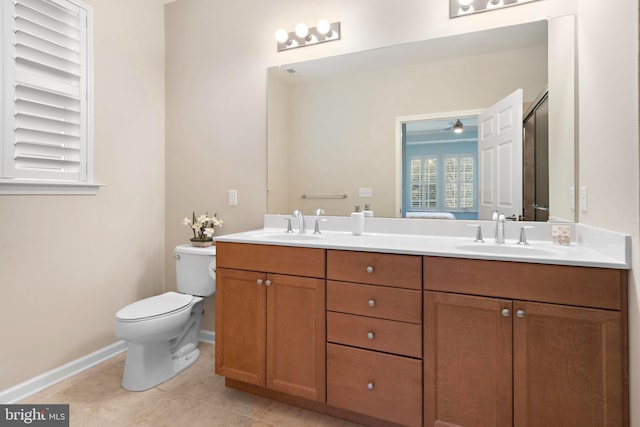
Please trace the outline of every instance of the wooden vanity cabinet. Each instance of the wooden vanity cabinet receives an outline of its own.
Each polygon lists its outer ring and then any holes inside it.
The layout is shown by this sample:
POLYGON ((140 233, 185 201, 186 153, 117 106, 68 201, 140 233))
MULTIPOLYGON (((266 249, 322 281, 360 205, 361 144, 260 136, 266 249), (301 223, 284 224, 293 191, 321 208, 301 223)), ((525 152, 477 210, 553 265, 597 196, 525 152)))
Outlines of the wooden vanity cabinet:
POLYGON ((629 426, 627 315, 627 270, 623 270, 309 248, 217 242, 216 373, 225 376, 229 386, 372 426, 487 427, 578 427, 629 426))
POLYGON ((405 426, 422 426, 422 257, 418 256, 331 250, 327 250, 327 404, 405 426))
POLYGON ((424 264, 424 397, 424 418, 426 426, 442 427, 561 426, 628 426, 627 286, 627 271, 621 270, 431 257, 424 257, 424 264))
POLYGON ((316 249, 243 244, 219 242, 217 246, 216 341, 216 374, 232 379, 311 400, 325 402, 325 283, 324 276, 325 250, 316 249))

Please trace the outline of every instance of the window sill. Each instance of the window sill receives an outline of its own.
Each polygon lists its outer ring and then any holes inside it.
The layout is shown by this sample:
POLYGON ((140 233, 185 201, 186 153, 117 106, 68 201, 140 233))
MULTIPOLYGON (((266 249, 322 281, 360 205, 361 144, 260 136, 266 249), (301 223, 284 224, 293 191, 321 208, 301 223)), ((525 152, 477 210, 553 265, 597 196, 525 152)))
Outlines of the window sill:
POLYGON ((100 189, 104 184, 87 183, 77 182, 24 180, 0 179, 0 195, 96 195, 100 189))

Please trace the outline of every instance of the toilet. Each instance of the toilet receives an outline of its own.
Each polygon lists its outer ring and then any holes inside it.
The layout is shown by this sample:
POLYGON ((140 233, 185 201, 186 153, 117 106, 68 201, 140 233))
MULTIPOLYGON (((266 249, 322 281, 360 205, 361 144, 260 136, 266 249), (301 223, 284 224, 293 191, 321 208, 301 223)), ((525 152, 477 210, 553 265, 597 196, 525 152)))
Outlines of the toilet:
POLYGON ((174 256, 176 264, 177 292, 168 292, 141 300, 128 305, 117 312, 114 330, 116 336, 127 342, 128 346, 122 383, 123 388, 132 391, 142 391, 153 387, 173 377, 194 363, 200 355, 198 347, 203 312, 204 298, 215 294, 215 247, 201 248, 187 244, 176 247, 174 256))

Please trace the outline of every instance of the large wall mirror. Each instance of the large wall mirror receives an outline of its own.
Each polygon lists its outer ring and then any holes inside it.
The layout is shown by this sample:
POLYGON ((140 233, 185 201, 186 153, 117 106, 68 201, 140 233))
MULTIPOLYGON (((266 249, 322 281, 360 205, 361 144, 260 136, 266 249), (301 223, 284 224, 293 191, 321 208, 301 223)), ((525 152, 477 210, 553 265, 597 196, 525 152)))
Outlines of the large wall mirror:
MULTIPOLYGON (((575 24, 573 15, 559 18, 400 45, 275 67, 268 69, 268 213, 288 214, 297 209, 310 214, 322 207, 328 215, 348 215, 356 205, 370 205, 376 217, 407 217, 407 199, 411 194, 406 176, 411 175, 407 147, 422 132, 441 142, 450 137, 434 138, 433 133, 452 132, 457 117, 466 114, 473 116, 465 127, 465 139, 484 135, 488 128, 474 115, 489 108, 508 95, 519 90, 523 98, 516 120, 523 127, 525 136, 547 134, 544 150, 529 149, 523 141, 521 170, 509 172, 509 168, 496 172, 497 188, 510 187, 527 191, 527 180, 548 187, 544 202, 527 200, 521 190, 523 210, 531 212, 533 204, 543 213, 536 220, 577 221, 572 193, 576 185, 575 170, 576 149, 575 24), (441 127, 433 130, 434 123, 420 122, 419 118, 445 118, 441 127), (547 159, 537 170, 529 164, 537 156, 547 159), (538 122, 524 122, 537 114, 542 115, 538 122), (406 139, 407 129, 417 133, 406 139), (403 128, 404 121, 411 126, 403 128)), ((485 166, 475 166, 472 187, 480 188, 485 166)), ((484 196, 477 191, 475 203, 482 204, 484 196)), ((454 218, 467 220, 471 217, 458 214, 454 218)), ((476 212, 478 219, 488 219, 476 212)))

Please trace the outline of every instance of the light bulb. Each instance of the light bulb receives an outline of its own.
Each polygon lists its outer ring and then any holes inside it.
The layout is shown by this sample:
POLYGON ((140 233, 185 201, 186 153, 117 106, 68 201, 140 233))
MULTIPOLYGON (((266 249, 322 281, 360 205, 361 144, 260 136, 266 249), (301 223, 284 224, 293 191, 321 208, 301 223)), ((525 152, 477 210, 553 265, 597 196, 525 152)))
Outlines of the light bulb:
POLYGON ((278 29, 275 33, 275 36, 276 40, 280 43, 285 43, 289 40, 289 36, 287 31, 286 30, 281 28, 282 29, 278 29))
POLYGON ((331 27, 330 23, 326 20, 322 19, 318 21, 317 25, 317 29, 320 34, 327 35, 332 32, 331 31, 331 27))
POLYGON ((455 133, 462 133, 463 131, 463 123, 462 123, 459 118, 455 123, 453 127, 454 134, 455 133))
POLYGON ((305 38, 308 36, 309 32, 307 27, 304 23, 300 23, 296 25, 295 30, 296 35, 300 38, 305 38))

